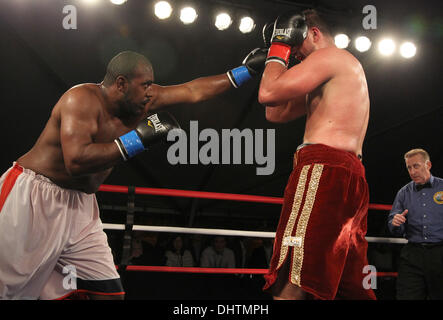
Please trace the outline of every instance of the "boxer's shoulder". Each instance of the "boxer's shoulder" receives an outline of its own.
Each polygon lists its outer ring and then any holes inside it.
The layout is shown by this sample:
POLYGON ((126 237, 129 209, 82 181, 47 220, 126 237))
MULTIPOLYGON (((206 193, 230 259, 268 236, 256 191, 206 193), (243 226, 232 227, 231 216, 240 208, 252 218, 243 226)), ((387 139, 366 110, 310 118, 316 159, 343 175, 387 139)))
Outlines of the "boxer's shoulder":
POLYGON ((350 75, 360 75, 363 70, 359 60, 352 54, 349 51, 335 47, 329 47, 327 48, 319 49, 311 54, 318 60, 323 59, 324 63, 322 64, 326 64, 332 69, 335 76, 350 75))
POLYGON ((329 63, 333 62, 337 65, 349 63, 360 63, 349 51, 335 47, 334 45, 329 47, 323 48, 316 50, 309 55, 306 60, 309 58, 318 60, 323 59, 329 62, 329 63))
POLYGON ((66 91, 60 99, 56 106, 61 110, 59 111, 72 112, 85 112, 91 114, 91 115, 101 110, 103 103, 101 95, 100 90, 97 85, 88 83, 85 84, 80 84, 73 87, 66 91))
POLYGON ((86 83, 82 84, 79 84, 72 87, 68 90, 67 90, 63 96, 68 99, 73 99, 73 101, 80 99, 82 100, 87 99, 99 99, 101 95, 100 90, 100 89, 96 84, 90 83, 86 83))

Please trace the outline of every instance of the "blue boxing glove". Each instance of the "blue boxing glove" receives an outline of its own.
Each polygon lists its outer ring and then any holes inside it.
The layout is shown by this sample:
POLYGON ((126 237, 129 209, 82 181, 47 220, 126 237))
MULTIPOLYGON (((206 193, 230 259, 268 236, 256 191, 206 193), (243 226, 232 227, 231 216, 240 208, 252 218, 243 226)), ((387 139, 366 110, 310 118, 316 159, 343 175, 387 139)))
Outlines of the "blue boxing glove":
POLYGON ((263 71, 268 52, 268 48, 256 48, 247 55, 243 61, 241 66, 228 71, 227 74, 229 79, 234 87, 237 88, 244 84, 257 74, 263 71))
POLYGON ((169 112, 158 112, 160 113, 153 114, 147 117, 140 122, 135 129, 119 137, 115 142, 117 145, 124 160, 131 158, 147 149, 148 147, 157 143, 167 137, 168 132, 174 129, 181 129, 175 118, 169 112))

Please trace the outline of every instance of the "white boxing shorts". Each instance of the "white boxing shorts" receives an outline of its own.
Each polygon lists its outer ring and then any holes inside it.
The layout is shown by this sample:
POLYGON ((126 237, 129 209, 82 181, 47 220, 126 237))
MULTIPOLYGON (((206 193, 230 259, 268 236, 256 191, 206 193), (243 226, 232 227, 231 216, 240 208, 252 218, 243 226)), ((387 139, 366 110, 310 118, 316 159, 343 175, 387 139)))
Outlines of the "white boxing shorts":
POLYGON ((15 163, 0 179, 0 299, 56 299, 68 297, 74 293, 80 294, 119 295, 124 294, 119 275, 116 270, 111 251, 99 215, 99 211, 95 195, 62 188, 56 185, 47 178, 15 163))

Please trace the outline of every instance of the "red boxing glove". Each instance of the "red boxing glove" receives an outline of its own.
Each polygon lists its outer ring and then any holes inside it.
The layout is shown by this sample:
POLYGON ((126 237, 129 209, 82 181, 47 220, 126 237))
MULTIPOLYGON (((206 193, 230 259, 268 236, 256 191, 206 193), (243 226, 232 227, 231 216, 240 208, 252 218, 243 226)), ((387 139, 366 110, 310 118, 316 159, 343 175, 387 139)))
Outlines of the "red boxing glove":
POLYGON ((281 43, 273 43, 270 48, 268 54, 267 61, 266 59, 266 64, 269 62, 276 62, 280 63, 286 67, 287 67, 291 51, 291 47, 288 45, 281 43))

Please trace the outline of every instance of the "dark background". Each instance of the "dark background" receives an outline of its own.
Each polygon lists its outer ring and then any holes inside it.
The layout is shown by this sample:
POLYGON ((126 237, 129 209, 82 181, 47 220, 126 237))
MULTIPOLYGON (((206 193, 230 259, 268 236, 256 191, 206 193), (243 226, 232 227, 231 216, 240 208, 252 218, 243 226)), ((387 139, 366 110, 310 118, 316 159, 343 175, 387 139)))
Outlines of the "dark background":
MULTIPOLYGON (((404 165, 403 154, 412 148, 421 147, 430 152, 434 176, 443 176, 443 161, 442 134, 443 110, 441 101, 443 20, 439 1, 354 1, 350 0, 328 1, 301 1, 297 2, 264 0, 234 1, 193 1, 199 15, 195 24, 184 25, 178 20, 177 9, 169 20, 161 21, 153 15, 153 1, 129 1, 120 7, 104 1, 95 6, 87 6, 81 1, 48 1, 2 0, 0 7, 0 30, 1 92, 0 127, 2 131, 0 168, 3 173, 19 157, 32 147, 43 128, 55 103, 68 88, 80 83, 101 81, 110 58, 122 50, 134 50, 144 54, 153 62, 156 82, 162 85, 178 84, 198 77, 222 73, 241 64, 244 57, 251 49, 262 46, 261 29, 265 22, 272 21, 282 12, 291 9, 312 7, 324 12, 337 30, 347 32, 352 39, 357 35, 367 35, 374 45, 368 52, 359 53, 352 47, 347 48, 361 61, 366 73, 371 101, 370 119, 362 157, 370 189, 370 203, 391 204, 398 189, 410 180, 404 165), (405 59, 396 54, 388 58, 380 56, 376 49, 376 41, 384 35, 393 36, 398 44, 405 40, 412 40, 418 49, 415 58, 405 59), (218 31, 212 24, 213 13, 221 7, 233 14, 234 23, 227 31, 218 31), (362 26, 362 9, 367 3, 377 7, 377 30, 364 30, 362 26), (78 30, 65 30, 62 26, 64 5, 76 5, 78 30), (241 34, 235 26, 243 13, 249 13, 256 21, 256 29, 250 34, 241 34)), ((193 105, 171 106, 170 110, 188 133, 190 120, 198 120, 199 130, 213 128, 219 131, 224 128, 276 129, 276 168, 271 176, 256 176, 256 165, 169 165, 166 158, 167 145, 160 145, 117 167, 105 183, 110 184, 248 194, 281 197, 292 167, 292 159, 296 146, 302 142, 304 118, 285 124, 274 124, 266 121, 263 107, 257 102, 258 78, 239 89, 230 91, 210 101, 193 105)), ((280 205, 271 205, 185 198, 137 196, 138 223, 142 224, 275 231, 280 205)), ((128 198, 124 195, 106 194, 99 192, 98 197, 104 222, 123 221, 122 211, 128 198)), ((387 212, 369 211, 368 236, 388 236, 385 224, 387 212)), ((119 247, 119 236, 110 231, 110 237, 119 247)), ((174 7, 186 2, 178 0, 172 3, 174 7)))

